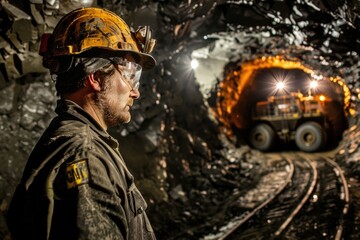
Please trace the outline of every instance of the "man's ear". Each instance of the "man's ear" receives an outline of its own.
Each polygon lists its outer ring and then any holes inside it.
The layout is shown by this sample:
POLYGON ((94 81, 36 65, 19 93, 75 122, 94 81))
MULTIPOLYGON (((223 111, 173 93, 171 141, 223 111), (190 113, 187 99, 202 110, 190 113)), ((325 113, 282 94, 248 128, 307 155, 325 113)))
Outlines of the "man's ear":
POLYGON ((92 89, 92 90, 97 91, 101 91, 101 85, 99 77, 96 76, 96 74, 92 73, 91 74, 90 73, 86 79, 85 84, 86 85, 92 89))

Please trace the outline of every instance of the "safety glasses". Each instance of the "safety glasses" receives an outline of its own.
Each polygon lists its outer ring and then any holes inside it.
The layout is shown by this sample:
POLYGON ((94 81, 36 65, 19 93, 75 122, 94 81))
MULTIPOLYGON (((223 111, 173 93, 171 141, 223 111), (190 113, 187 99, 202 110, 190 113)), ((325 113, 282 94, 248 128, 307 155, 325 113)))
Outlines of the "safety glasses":
POLYGON ((138 64, 134 62, 131 62, 125 59, 121 58, 113 58, 111 60, 114 65, 116 69, 120 74, 122 79, 124 79, 131 89, 131 90, 136 89, 134 90, 138 90, 140 85, 140 80, 142 69, 141 65, 138 64))

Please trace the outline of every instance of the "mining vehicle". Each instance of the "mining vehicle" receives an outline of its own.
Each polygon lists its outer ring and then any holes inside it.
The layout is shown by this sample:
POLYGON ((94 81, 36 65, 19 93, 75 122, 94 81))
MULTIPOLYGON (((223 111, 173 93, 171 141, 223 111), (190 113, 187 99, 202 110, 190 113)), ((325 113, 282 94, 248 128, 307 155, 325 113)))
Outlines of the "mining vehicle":
POLYGON ((282 144, 285 142, 295 141, 297 147, 301 150, 307 152, 315 152, 320 150, 325 146, 327 138, 327 134, 329 127, 328 119, 324 110, 324 96, 305 96, 299 92, 278 96, 271 96, 265 101, 258 101, 252 114, 252 120, 254 124, 249 134, 249 140, 251 145, 255 148, 262 151, 269 151, 277 144, 282 144))

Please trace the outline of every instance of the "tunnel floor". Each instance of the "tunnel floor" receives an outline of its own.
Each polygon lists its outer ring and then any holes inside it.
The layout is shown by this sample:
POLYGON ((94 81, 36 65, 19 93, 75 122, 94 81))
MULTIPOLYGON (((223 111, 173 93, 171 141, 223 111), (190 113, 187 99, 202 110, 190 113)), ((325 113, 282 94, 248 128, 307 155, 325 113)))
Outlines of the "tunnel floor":
MULTIPOLYGON (((174 228, 175 221, 170 223, 158 230, 160 239, 266 239, 270 238, 285 239, 334 239, 340 235, 345 239, 360 239, 358 228, 360 219, 359 196, 360 184, 355 178, 346 179, 346 184, 350 198, 347 202, 341 177, 341 170, 335 159, 336 150, 312 154, 304 153, 298 151, 271 153, 260 153, 252 164, 257 165, 256 161, 261 159, 261 174, 245 185, 235 187, 227 183, 229 189, 225 189, 223 185, 214 187, 223 189, 222 198, 216 197, 212 198, 210 192, 217 192, 208 188, 207 198, 194 200, 188 199, 189 203, 194 201, 195 205, 189 209, 183 208, 183 218, 177 219, 177 226, 181 226, 180 231, 178 227, 174 228), (331 164, 337 164, 337 169, 331 164), (173 233, 170 229, 174 229, 173 233)), ((186 202, 179 201, 178 208, 186 202)))

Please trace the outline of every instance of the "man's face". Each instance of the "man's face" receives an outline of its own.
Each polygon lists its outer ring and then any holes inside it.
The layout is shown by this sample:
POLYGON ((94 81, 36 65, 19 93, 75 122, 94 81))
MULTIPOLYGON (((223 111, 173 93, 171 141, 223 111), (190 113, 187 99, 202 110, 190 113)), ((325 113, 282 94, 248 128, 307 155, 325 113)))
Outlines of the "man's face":
POLYGON ((127 123, 131 120, 130 108, 132 107, 134 99, 139 98, 140 94, 138 90, 131 85, 126 78, 126 77, 122 72, 121 66, 114 66, 118 69, 109 78, 102 80, 104 81, 102 91, 97 94, 97 101, 98 106, 102 112, 104 120, 108 127, 118 125, 123 123, 127 123))

